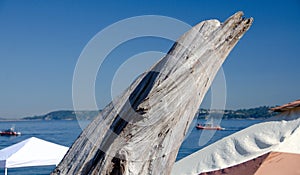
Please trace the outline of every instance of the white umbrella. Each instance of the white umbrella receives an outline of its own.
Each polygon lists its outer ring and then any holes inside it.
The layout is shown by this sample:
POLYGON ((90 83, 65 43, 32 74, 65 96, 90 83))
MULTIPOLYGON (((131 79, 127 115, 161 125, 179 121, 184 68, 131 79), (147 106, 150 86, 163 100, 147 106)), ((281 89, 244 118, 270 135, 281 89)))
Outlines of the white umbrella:
POLYGON ((7 168, 13 168, 33 166, 37 166, 56 165, 60 162, 66 153, 68 149, 68 147, 63 146, 43 140, 33 137, 30 138, 18 143, 0 150, 0 168, 5 168, 5 175, 7 175, 7 168))

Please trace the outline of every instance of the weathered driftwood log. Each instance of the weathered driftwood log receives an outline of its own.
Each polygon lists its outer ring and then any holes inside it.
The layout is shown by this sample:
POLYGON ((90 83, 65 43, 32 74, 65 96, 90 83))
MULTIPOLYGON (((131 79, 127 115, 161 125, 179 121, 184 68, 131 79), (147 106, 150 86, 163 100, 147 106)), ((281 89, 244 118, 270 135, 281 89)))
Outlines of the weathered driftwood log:
POLYGON ((252 23, 253 19, 245 19, 242 12, 238 12, 229 18, 226 22, 222 23, 216 20, 209 20, 200 23, 186 33, 173 45, 168 54, 152 67, 150 71, 140 76, 124 93, 121 97, 107 106, 101 113, 81 134, 72 146, 62 161, 51 174, 110 174, 117 175, 142 174, 152 174, 157 175, 170 174, 171 169, 176 157, 179 148, 186 134, 190 124, 215 75, 229 53, 244 33, 248 30, 252 23))

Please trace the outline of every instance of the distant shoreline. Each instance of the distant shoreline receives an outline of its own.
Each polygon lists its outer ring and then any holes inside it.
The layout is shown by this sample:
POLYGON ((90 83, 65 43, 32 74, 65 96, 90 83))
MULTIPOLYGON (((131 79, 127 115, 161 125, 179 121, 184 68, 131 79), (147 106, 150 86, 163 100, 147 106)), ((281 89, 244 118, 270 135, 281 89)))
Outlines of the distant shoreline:
MULTIPOLYGON (((209 119, 208 115, 209 116, 213 118, 232 119, 243 120, 241 119, 256 120, 261 120, 269 118, 277 114, 268 110, 272 107, 266 106, 262 106, 260 107, 247 109, 229 110, 217 110, 199 109, 195 115, 197 119, 209 119)), ((11 118, 0 118, 0 121, 4 122, 7 121, 7 122, 12 121, 35 121, 68 120, 92 120, 97 116, 98 116, 101 111, 102 110, 96 111, 82 111, 62 110, 58 110, 60 111, 55 111, 42 115, 26 117, 10 119, 11 118)))
MULTIPOLYGON (((36 122, 41 121, 90 121, 93 119, 85 119, 87 120, 83 119, 78 120, 76 119, 56 119, 51 120, 35 119, 14 119, 2 120, 1 118, 0 122, 21 122, 25 121, 23 122, 30 121, 38 121, 36 122)), ((231 119, 226 118, 222 118, 222 120, 264 120, 267 118, 229 118, 231 119)), ((204 118, 200 118, 197 120, 207 120, 204 118)), ((197 119, 196 117, 195 119, 197 119)))

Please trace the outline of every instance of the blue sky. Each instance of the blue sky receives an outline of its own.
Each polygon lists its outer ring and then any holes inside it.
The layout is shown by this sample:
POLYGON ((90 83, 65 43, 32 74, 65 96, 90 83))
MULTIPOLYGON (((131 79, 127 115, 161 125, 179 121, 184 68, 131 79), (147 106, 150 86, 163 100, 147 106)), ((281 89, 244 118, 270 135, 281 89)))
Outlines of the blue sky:
MULTIPOLYGON (((223 21, 239 10, 244 11, 246 17, 252 16, 254 20, 253 26, 232 51, 223 66, 226 78, 227 88, 227 109, 246 108, 264 105, 274 105, 286 103, 299 98, 300 82, 297 77, 300 73, 299 65, 300 61, 299 55, 300 47, 300 1, 269 1, 249 0, 241 1, 237 0, 169 1, 100 1, 88 1, 50 1, 6 1, 0 0, 0 117, 15 117, 36 115, 59 109, 72 109, 72 81, 74 69, 78 58, 82 50, 92 37, 107 26, 125 18, 141 15, 163 15, 181 20, 189 24, 194 25, 204 20, 213 18, 223 21)), ((120 57, 125 58, 142 51, 155 50, 166 52, 171 46, 172 42, 154 38, 149 38, 140 41, 136 40, 118 48, 120 52, 115 51, 107 65, 112 69, 99 75, 99 81, 106 82, 113 74, 116 66, 120 65, 120 57)), ((100 108, 110 101, 109 95, 102 95, 108 87, 100 87, 100 83, 96 83, 97 102, 100 108)))

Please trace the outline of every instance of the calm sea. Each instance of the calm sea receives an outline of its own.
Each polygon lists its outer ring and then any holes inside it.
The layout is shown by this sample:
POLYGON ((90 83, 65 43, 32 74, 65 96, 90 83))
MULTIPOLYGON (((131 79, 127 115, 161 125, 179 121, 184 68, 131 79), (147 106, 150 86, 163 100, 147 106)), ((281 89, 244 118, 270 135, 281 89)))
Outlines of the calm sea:
MULTIPOLYGON (((80 124, 76 121, 16 121, 12 122, 0 122, 0 130, 10 128, 13 124, 17 130, 22 132, 22 136, 12 137, 0 136, 0 150, 6 147, 24 140, 31 137, 35 137, 59 144, 66 146, 71 146, 81 132, 84 127, 90 122, 88 121, 81 121, 80 124)), ((220 131, 204 131, 198 130, 194 127, 191 128, 188 135, 184 141, 180 149, 178 154, 177 159, 178 160, 208 145, 222 138, 240 130, 256 123, 262 122, 260 120, 222 120, 221 126, 227 129, 220 131)), ((42 175, 49 174, 56 166, 44 166, 42 167, 12 168, 7 170, 9 175, 42 175)), ((199 122, 203 123, 203 120, 194 120, 193 125, 199 122)), ((4 170, 0 168, 0 175, 4 174, 4 170)))

